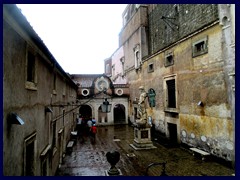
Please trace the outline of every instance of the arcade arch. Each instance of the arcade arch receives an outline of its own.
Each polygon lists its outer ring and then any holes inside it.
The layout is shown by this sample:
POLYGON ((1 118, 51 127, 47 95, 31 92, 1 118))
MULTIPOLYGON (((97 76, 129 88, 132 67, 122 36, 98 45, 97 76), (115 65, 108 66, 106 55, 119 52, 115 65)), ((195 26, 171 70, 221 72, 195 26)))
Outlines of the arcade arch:
POLYGON ((87 105, 81 105, 81 107, 79 109, 79 113, 82 118, 87 119, 93 118, 92 117, 92 110, 91 106, 87 105))
POLYGON ((125 106, 122 104, 116 104, 113 109, 114 116, 113 114, 114 120, 114 124, 124 124, 126 121, 126 111, 125 113, 126 109, 125 106))

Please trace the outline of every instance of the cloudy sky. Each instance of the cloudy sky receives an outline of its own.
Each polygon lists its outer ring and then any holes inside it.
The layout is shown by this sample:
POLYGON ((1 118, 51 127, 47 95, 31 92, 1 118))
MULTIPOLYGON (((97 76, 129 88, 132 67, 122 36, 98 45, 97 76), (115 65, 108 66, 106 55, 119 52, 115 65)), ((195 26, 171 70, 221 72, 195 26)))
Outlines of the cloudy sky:
POLYGON ((65 71, 71 74, 100 74, 104 72, 104 59, 110 57, 118 47, 118 36, 122 27, 122 14, 127 4, 50 4, 18 4, 18 6, 36 32, 40 37, 58 62, 65 71))

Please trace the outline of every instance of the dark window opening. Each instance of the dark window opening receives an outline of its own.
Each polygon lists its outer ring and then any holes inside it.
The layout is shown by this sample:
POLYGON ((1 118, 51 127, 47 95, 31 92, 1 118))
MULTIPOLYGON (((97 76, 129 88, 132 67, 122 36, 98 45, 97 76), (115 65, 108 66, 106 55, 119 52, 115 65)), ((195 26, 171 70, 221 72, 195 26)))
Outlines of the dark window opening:
POLYGON ((27 81, 32 82, 34 82, 35 68, 35 56, 30 52, 28 52, 27 68, 27 81))
POLYGON ((53 140, 52 138, 52 144, 54 148, 56 145, 56 121, 54 121, 52 125, 53 125, 53 138, 52 136, 53 140))
POLYGON ((83 90, 83 94, 86 95, 88 94, 88 90, 83 90))
POLYGON ((137 109, 138 108, 134 107, 134 118, 137 119, 137 109))
POLYGON ((26 146, 26 176, 34 176, 34 141, 32 142, 26 146))
POLYGON ((166 107, 171 108, 176 108, 176 102, 175 87, 175 79, 170 80, 166 81, 167 87, 167 93, 168 99, 167 97, 168 102, 167 104, 168 106, 166 107))
POLYGON ((201 42, 195 45, 195 52, 198 52, 196 53, 203 51, 204 49, 204 42, 205 41, 201 42))
POLYGON ((149 64, 148 67, 148 72, 153 72, 154 70, 154 65, 153 64, 149 64))
POLYGON ((174 64, 173 55, 172 54, 167 56, 166 55, 165 62, 165 67, 170 66, 174 64))
POLYGON ((54 90, 56 90, 56 74, 54 74, 54 83, 53 81, 54 85, 54 90))
POLYGON ((193 46, 193 50, 192 54, 193 52, 193 57, 194 57, 204 54, 208 52, 207 43, 207 38, 204 38, 204 39, 194 43, 193 46))
POLYGON ((45 159, 42 164, 42 170, 41 175, 43 176, 47 176, 47 160, 45 159))

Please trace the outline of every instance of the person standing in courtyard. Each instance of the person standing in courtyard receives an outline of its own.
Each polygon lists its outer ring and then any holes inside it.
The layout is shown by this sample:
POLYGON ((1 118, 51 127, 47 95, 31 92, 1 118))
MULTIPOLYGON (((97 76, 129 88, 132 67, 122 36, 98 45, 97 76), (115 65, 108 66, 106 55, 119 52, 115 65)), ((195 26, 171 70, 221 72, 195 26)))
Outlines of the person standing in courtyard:
POLYGON ((92 121, 92 123, 96 125, 96 120, 93 116, 92 121))
POLYGON ((90 136, 91 140, 91 142, 94 143, 96 142, 96 137, 97 129, 96 124, 93 124, 91 127, 90 134, 91 138, 90 136))
POLYGON ((88 129, 87 132, 89 136, 90 134, 91 128, 93 125, 92 118, 91 118, 87 121, 87 125, 88 129))

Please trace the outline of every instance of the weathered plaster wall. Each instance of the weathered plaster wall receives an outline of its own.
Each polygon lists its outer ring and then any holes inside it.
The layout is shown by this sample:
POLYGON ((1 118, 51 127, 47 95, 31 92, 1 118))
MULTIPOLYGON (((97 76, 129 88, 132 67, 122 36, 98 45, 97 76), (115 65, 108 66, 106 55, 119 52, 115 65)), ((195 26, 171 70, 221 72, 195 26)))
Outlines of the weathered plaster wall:
MULTIPOLYGON (((63 118, 57 119, 55 118, 63 114, 63 108, 55 107, 50 107, 51 103, 65 103, 75 101, 76 97, 76 86, 69 82, 68 78, 58 68, 54 68, 46 54, 34 41, 32 36, 28 34, 4 8, 3 33, 3 89, 4 96, 3 97, 3 143, 3 175, 20 176, 24 175, 24 151, 26 147, 25 142, 26 138, 36 133, 36 148, 34 152, 35 159, 34 166, 35 175, 41 175, 41 166, 40 155, 47 146, 52 143, 52 133, 50 130, 52 127, 51 120, 57 120, 57 127, 56 131, 58 131, 62 128, 65 128, 65 132, 63 140, 62 152, 65 152, 65 147, 67 139, 69 139, 71 131, 73 127, 73 118, 75 111, 73 111, 64 117, 65 121, 63 125, 63 118), (27 49, 31 49, 36 56, 36 74, 37 78, 35 90, 31 90, 25 87, 26 81, 26 59, 27 49), (9 113, 14 112, 24 121, 24 125, 9 124, 7 117, 9 113), (53 96, 53 72, 56 72, 56 94, 53 96), (45 113, 45 107, 49 106, 54 112, 49 117, 49 113, 45 113)), ((51 155, 49 161, 52 160, 52 167, 48 169, 49 175, 55 174, 55 171, 58 166, 60 157, 60 148, 57 142, 56 147, 56 152, 51 160, 51 155)), ((65 107, 65 111, 69 110, 73 107, 65 107)), ((17 12, 15 8, 13 12, 17 12)))
POLYGON ((119 37, 119 47, 121 47, 130 37, 131 36, 140 28, 138 27, 146 27, 147 25, 147 10, 146 6, 140 6, 139 8, 132 13, 130 18, 126 25, 123 28, 125 29, 121 31, 119 37))
MULTIPOLYGON (((224 62, 222 56, 222 31, 218 23, 205 30, 198 33, 164 50, 158 54, 146 60, 139 71, 132 71, 128 73, 128 78, 130 86, 130 98, 133 100, 139 97, 138 87, 142 85, 145 87, 145 91, 152 87, 156 92, 156 107, 152 108, 148 108, 148 115, 152 116, 156 129, 162 133, 169 134, 167 127, 167 123, 172 123, 177 125, 178 141, 192 146, 196 146, 212 153, 212 154, 227 160, 233 160, 233 123, 231 119, 231 109, 227 99, 227 90, 225 78, 223 71, 224 62), (175 74, 176 75, 177 101, 178 116, 175 117, 170 114, 165 112, 164 107, 165 100, 164 93, 164 77, 175 74), (206 36, 208 37, 208 53, 194 58, 192 56, 192 44, 206 36), (172 52, 174 57, 174 65, 165 68, 164 64, 165 54, 172 52), (154 72, 148 73, 148 64, 154 63, 154 72), (201 108, 197 105, 200 100, 205 105, 201 108), (187 134, 184 138, 182 134, 187 134)), ((134 120, 132 113, 130 119, 134 120)))

